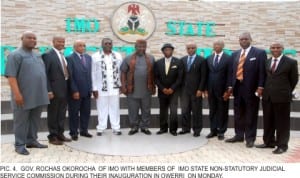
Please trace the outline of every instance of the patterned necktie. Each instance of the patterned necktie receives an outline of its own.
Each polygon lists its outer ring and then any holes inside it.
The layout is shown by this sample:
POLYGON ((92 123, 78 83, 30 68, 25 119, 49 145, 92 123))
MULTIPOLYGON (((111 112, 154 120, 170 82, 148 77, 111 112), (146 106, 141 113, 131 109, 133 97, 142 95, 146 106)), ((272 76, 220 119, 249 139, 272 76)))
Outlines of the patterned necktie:
POLYGON ((236 78, 241 81, 243 80, 243 66, 245 62, 246 59, 245 50, 244 50, 239 60, 238 66, 237 69, 236 78))
POLYGON ((86 61, 84 55, 81 54, 80 56, 82 64, 85 66, 86 66, 86 61))
POLYGON ((218 63, 219 54, 218 56, 217 54, 214 60, 214 67, 217 67, 218 63))
POLYGON ((271 68, 271 73, 273 74, 276 70, 277 61, 279 60, 275 59, 274 60, 273 64, 271 68))
POLYGON ((70 76, 69 75, 67 68, 67 65, 63 55, 62 52, 58 52, 60 53, 61 61, 62 66, 64 75, 66 79, 70 76))
POLYGON ((192 63, 192 56, 188 56, 187 66, 188 68, 188 72, 190 70, 192 63))
POLYGON ((169 70, 170 64, 170 59, 166 59, 165 57, 165 74, 167 75, 169 70))

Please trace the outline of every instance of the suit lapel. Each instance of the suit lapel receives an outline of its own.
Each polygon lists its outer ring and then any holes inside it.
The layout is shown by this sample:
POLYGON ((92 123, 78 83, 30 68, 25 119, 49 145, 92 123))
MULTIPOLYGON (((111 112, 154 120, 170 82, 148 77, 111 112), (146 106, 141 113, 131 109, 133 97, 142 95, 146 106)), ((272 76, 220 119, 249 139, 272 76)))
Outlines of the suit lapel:
POLYGON ((52 49, 51 54, 58 65, 59 67, 59 69, 63 75, 64 75, 64 74, 61 62, 59 57, 55 51, 53 50, 55 49, 52 49))
POLYGON ((276 69, 274 73, 277 73, 279 70, 280 72, 280 70, 284 64, 286 59, 285 60, 285 56, 281 56, 283 57, 281 58, 279 63, 278 64, 276 69))

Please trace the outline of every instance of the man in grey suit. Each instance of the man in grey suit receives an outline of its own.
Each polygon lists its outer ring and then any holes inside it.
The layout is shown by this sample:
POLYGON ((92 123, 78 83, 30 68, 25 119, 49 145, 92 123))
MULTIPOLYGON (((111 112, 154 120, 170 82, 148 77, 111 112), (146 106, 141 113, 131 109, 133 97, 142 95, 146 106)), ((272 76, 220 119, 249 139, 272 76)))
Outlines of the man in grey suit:
POLYGON ((50 103, 49 102, 47 91, 47 81, 44 64, 39 54, 35 53, 33 50, 36 45, 36 35, 32 32, 27 31, 23 33, 21 38, 22 42, 22 46, 9 54, 6 66, 5 76, 7 77, 12 92, 11 105, 13 110, 15 142, 15 150, 18 154, 25 155, 29 155, 28 150, 24 147, 31 148, 46 148, 49 146, 41 144, 37 140, 37 134, 39 122, 43 107, 50 103))
POLYGON ((290 133, 290 105, 292 98, 292 93, 298 81, 298 68, 297 61, 288 57, 282 54, 284 48, 282 44, 278 42, 271 43, 270 49, 272 54, 272 57, 266 61, 265 65, 267 76, 263 94, 263 112, 264 130, 263 139, 264 143, 255 147, 260 148, 271 148, 278 147, 272 152, 275 154, 280 154, 286 152, 288 148, 288 144, 290 133), (274 136, 276 131, 276 137, 274 136))
POLYGON ((42 55, 45 64, 47 77, 47 83, 48 93, 50 100, 50 104, 48 105, 47 120, 49 135, 48 134, 49 143, 56 145, 62 145, 64 141, 70 143, 71 139, 65 137, 63 133, 64 133, 64 124, 66 119, 67 99, 67 84, 69 77, 69 73, 67 69, 67 62, 62 52, 64 48, 65 42, 65 37, 55 36, 53 39, 53 48, 48 51, 42 55))

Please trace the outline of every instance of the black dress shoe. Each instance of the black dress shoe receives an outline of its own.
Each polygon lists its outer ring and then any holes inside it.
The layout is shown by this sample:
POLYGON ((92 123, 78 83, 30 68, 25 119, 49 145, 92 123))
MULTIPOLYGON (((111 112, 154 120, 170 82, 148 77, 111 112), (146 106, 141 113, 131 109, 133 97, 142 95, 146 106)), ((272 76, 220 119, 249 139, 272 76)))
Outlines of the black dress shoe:
POLYGON ((129 131, 128 135, 133 135, 137 133, 138 131, 138 129, 137 128, 133 128, 129 131))
POLYGON ((71 138, 72 140, 77 141, 78 140, 78 136, 76 135, 72 135, 71 138))
POLYGON ((53 137, 49 138, 49 143, 55 145, 63 145, 63 141, 59 140, 57 137, 53 137))
POLYGON ((81 135, 80 136, 91 138, 93 136, 87 132, 83 132, 79 134, 81 135))
POLYGON ((256 148, 275 148, 275 146, 271 145, 262 144, 258 145, 255 145, 256 148))
POLYGON ((60 135, 56 137, 58 138, 57 139, 64 142, 71 142, 72 140, 71 139, 64 136, 65 135, 60 135))
POLYGON ((23 147, 21 148, 16 148, 15 150, 18 154, 23 155, 29 155, 30 154, 27 150, 27 149, 23 147))
POLYGON ((211 132, 205 137, 209 139, 209 138, 213 138, 213 137, 217 136, 217 133, 211 132))
POLYGON ((199 137, 200 135, 200 133, 194 133, 193 136, 195 137, 199 137))
POLYGON ((218 134, 218 140, 224 140, 225 136, 224 138, 224 134, 218 134))
POLYGON ((166 131, 168 130, 160 130, 155 134, 160 135, 168 132, 166 131))
POLYGON ((122 132, 119 130, 113 130, 113 134, 118 135, 122 135, 122 132))
POLYGON ((177 132, 175 131, 171 131, 170 134, 174 136, 177 136, 177 132))
POLYGON ((242 138, 240 138, 236 136, 233 137, 229 139, 226 139, 225 142, 232 143, 238 142, 242 142, 245 140, 242 138))
POLYGON ((27 143, 26 148, 48 148, 48 145, 45 145, 38 142, 33 142, 35 143, 28 144, 27 143))
POLYGON ((281 154, 287 151, 287 150, 279 147, 273 151, 273 154, 281 154))
POLYGON ((141 129, 141 133, 142 132, 147 135, 151 135, 151 131, 150 130, 146 128, 147 129, 141 129))
POLYGON ((246 144, 247 149, 248 148, 252 148, 254 145, 254 141, 247 141, 246 144))
POLYGON ((186 134, 191 132, 187 130, 185 130, 187 131, 183 130, 178 133, 179 134, 181 135, 186 134))

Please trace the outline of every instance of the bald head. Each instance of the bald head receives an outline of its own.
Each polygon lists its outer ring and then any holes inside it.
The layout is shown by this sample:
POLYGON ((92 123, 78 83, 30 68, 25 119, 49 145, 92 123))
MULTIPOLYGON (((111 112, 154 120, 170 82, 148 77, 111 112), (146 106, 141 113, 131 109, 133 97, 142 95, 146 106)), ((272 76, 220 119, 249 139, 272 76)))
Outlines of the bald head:
POLYGON ((284 47, 282 43, 278 42, 273 42, 270 46, 270 50, 272 55, 273 55, 274 58, 278 58, 283 53, 284 47))
POLYGON ((22 43, 22 47, 26 49, 31 51, 35 47, 37 43, 37 39, 35 34, 31 31, 26 31, 22 34, 21 39, 22 43))
POLYGON ((53 47, 58 50, 60 51, 60 50, 64 49, 65 45, 65 38, 61 36, 54 36, 52 41, 53 43, 53 47))
POLYGON ((217 40, 219 41, 215 41, 213 44, 213 48, 214 50, 217 54, 221 53, 224 47, 224 42, 221 40, 217 40))
POLYGON ((189 56, 191 56, 195 54, 196 52, 197 47, 196 43, 192 42, 190 42, 186 44, 186 49, 189 56))
POLYGON ((240 45, 243 49, 247 49, 250 45, 252 41, 252 38, 249 32, 244 32, 240 34, 239 39, 240 45))
POLYGON ((74 43, 73 48, 74 46, 74 50, 80 54, 83 54, 85 52, 86 46, 85 42, 82 40, 76 40, 74 43))
POLYGON ((135 46, 136 50, 136 54, 139 55, 144 55, 146 54, 147 42, 147 41, 143 39, 139 39, 137 40, 136 41, 135 46))

